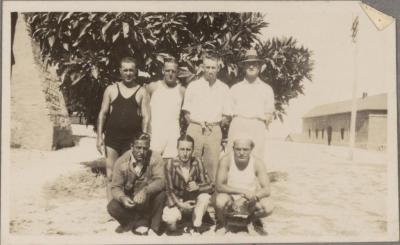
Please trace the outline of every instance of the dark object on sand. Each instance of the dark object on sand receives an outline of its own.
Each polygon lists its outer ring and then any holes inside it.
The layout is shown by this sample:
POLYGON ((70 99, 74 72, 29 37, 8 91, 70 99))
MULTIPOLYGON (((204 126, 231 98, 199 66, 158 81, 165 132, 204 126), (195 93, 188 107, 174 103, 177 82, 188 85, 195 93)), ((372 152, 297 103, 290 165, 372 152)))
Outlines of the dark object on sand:
POLYGON ((250 215, 251 215, 250 211, 255 204, 255 202, 250 202, 246 199, 244 198, 240 198, 236 200, 235 199, 233 204, 230 209, 227 210, 226 219, 226 224, 229 229, 234 229, 232 230, 247 228, 247 226, 250 222, 250 215))

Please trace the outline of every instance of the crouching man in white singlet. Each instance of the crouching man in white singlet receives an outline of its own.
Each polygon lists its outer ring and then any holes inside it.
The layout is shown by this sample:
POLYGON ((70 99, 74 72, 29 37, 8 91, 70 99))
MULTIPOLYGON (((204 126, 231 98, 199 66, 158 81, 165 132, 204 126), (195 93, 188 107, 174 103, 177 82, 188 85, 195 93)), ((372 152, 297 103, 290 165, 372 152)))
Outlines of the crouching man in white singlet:
POLYGON ((252 203, 255 205, 249 205, 249 212, 250 222, 248 227, 250 231, 254 231, 262 235, 266 235, 265 226, 266 222, 265 217, 272 213, 273 207, 270 196, 270 182, 263 161, 251 154, 254 147, 254 142, 246 136, 238 136, 233 143, 233 152, 227 153, 221 160, 217 172, 216 185, 216 189, 218 193, 215 204, 217 219, 217 233, 222 233, 226 232, 226 216, 227 210, 231 208, 235 203, 252 203), (247 199, 241 202, 241 199, 247 199))
POLYGON ((177 156, 176 142, 180 135, 180 131, 179 120, 183 98, 185 88, 177 83, 177 75, 178 65, 175 59, 171 58, 164 59, 164 66, 163 70, 164 76, 163 80, 156 81, 147 85, 147 90, 151 98, 150 102, 151 116, 151 144, 150 149, 160 153, 163 158, 172 158, 177 156))

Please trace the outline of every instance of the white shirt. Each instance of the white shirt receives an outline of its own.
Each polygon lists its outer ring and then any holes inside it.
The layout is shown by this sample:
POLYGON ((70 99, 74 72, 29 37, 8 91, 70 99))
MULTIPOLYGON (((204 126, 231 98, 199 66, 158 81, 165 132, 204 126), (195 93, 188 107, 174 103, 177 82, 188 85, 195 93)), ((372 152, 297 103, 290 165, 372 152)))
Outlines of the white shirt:
POLYGON ((275 108, 274 93, 272 88, 258 78, 252 83, 249 83, 246 79, 232 86, 230 90, 231 99, 232 107, 232 114, 244 117, 265 119, 265 114, 274 112, 275 108))
POLYGON ((230 109, 229 88, 226 84, 217 79, 211 87, 208 82, 203 77, 198 80, 194 81, 189 84, 186 90, 184 99, 184 103, 182 109, 190 112, 190 116, 192 120, 203 122, 216 122, 221 121, 223 115, 231 115, 230 109))
POLYGON ((182 172, 182 174, 186 182, 188 182, 190 175, 189 167, 183 167, 181 166, 180 168, 182 172))

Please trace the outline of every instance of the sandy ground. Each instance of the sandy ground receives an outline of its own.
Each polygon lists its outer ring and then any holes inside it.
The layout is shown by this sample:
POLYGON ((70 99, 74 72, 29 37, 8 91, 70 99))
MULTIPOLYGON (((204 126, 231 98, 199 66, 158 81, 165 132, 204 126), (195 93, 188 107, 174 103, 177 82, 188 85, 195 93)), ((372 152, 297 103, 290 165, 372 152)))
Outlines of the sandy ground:
MULTIPOLYGON (((348 150, 343 147, 294 143, 278 141, 268 141, 267 149, 268 171, 286 172, 287 178, 280 179, 272 184, 272 194, 276 207, 274 212, 269 218, 268 232, 271 237, 283 237, 300 235, 312 237, 319 236, 332 236, 343 237, 381 235, 386 233, 386 194, 387 196, 385 153, 357 150, 354 163, 346 160, 348 150)), ((117 223, 111 220, 106 211, 106 205, 103 176, 92 172, 86 165, 95 166, 101 162, 101 156, 96 152, 94 134, 89 130, 79 127, 74 127, 74 133, 81 136, 77 138, 78 146, 51 152, 16 149, 11 149, 10 181, 9 185, 10 195, 10 233, 21 235, 77 235, 114 234, 117 223)), ((133 233, 126 233, 121 236, 133 236, 133 233)))

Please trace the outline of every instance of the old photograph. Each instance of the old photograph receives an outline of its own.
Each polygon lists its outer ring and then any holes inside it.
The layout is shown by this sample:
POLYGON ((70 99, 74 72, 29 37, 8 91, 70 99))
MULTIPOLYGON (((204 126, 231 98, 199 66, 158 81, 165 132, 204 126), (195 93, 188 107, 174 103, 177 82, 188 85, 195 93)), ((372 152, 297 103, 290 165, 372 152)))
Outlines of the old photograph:
POLYGON ((396 83, 396 22, 394 18, 358 1, 215 1, 124 1, 118 2, 96 1, 8 1, 3 3, 1 205, 1 239, 3 244, 98 244, 292 242, 399 241, 397 110, 396 83))

